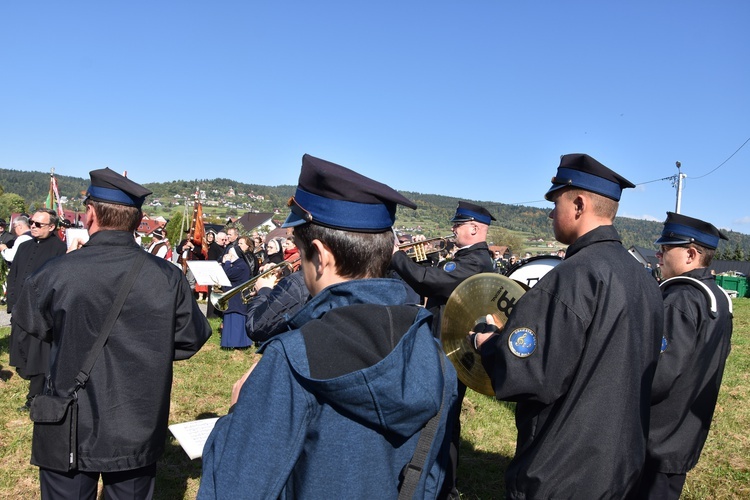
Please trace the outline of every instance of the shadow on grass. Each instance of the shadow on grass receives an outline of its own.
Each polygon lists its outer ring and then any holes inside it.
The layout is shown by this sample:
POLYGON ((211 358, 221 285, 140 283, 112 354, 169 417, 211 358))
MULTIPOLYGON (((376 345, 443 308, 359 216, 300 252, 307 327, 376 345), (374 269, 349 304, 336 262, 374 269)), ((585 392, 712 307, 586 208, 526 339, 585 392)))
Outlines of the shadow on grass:
POLYGON ((504 478, 506 469, 512 457, 505 456, 501 454, 476 449, 471 442, 461 439, 460 444, 460 453, 458 471, 458 488, 461 499, 479 499, 484 500, 505 498, 505 483, 504 478))
MULTIPOLYGON (((172 500, 178 498, 194 498, 197 491, 188 495, 188 479, 200 479, 202 468, 202 463, 200 459, 191 460, 176 440, 169 434, 163 455, 157 463, 157 474, 154 495, 154 500, 172 500)), ((219 417, 214 413, 204 413, 195 417, 201 419, 219 417)))

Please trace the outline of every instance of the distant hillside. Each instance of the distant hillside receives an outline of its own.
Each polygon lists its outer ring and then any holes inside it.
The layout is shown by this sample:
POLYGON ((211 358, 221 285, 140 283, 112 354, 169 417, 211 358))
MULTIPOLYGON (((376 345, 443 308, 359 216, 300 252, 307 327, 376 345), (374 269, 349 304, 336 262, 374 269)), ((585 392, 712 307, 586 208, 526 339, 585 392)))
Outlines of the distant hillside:
MULTIPOLYGON (((207 200, 220 206, 236 206, 238 211, 257 210, 263 212, 280 211, 280 220, 288 211, 286 205, 288 198, 294 194, 294 185, 268 186, 242 183, 225 178, 180 180, 162 183, 151 183, 144 185, 154 193, 146 202, 158 199, 165 203, 182 203, 174 200, 191 197, 196 189, 205 192, 207 200)), ((420 228, 429 236, 447 236, 450 232, 450 221, 459 199, 454 197, 405 191, 404 195, 417 203, 419 207, 416 211, 399 207, 397 214, 397 226, 405 228, 420 228)), ((551 222, 548 217, 549 210, 537 208, 482 201, 475 201, 489 209, 498 220, 497 225, 507 231, 549 241, 554 240, 551 222)), ((49 173, 20 171, 0 169, 0 184, 6 193, 16 193, 24 198, 28 206, 41 206, 47 195, 49 184, 49 173)), ((626 247, 637 246, 652 248, 661 230, 662 224, 658 222, 618 217, 615 224, 626 247)), ((750 259, 750 235, 729 231, 729 242, 721 242, 719 252, 725 259, 744 260, 750 259)), ((79 203, 88 185, 87 179, 56 175, 61 195, 69 198, 69 208, 76 208, 72 204, 79 203)))

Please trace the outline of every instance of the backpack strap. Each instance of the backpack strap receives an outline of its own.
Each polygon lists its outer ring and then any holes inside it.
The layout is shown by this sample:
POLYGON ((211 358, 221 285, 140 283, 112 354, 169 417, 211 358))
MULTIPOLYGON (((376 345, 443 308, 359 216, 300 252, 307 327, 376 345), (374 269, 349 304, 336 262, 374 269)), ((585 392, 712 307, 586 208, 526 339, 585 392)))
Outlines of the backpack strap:
POLYGON ((445 357, 442 352, 438 352, 444 384, 441 405, 436 415, 430 419, 422 430, 412 458, 409 463, 405 466, 402 473, 403 479, 400 485, 398 500, 412 499, 416 491, 435 436, 438 428, 448 395, 448 389, 445 377, 445 357))

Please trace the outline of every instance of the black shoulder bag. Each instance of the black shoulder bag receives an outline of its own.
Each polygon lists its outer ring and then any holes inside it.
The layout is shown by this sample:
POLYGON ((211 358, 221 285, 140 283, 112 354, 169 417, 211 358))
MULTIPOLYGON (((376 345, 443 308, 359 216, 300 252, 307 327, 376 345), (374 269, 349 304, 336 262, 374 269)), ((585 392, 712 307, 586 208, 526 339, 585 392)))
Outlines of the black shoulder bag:
MULTIPOLYGON (((77 470, 77 420, 78 414, 77 391, 85 386, 92 368, 103 347, 145 260, 147 252, 142 251, 136 258, 130 273, 125 278, 104 324, 101 332, 91 349, 82 369, 76 377, 76 386, 70 396, 56 396, 49 394, 39 394, 31 402, 30 417, 34 424, 32 443, 31 464, 47 469, 64 472, 77 470)), ((51 392, 51 380, 47 379, 47 392, 51 392)))

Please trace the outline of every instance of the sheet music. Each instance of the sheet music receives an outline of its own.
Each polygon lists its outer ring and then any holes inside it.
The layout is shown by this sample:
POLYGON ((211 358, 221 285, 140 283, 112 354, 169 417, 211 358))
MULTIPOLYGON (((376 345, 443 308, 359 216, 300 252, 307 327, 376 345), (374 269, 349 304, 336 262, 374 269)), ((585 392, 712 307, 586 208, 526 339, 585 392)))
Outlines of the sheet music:
POLYGON ((191 460, 202 456, 202 452, 205 444, 219 417, 204 419, 169 425, 169 429, 191 460))
POLYGON ((192 272, 198 285, 203 285, 212 286, 216 284, 223 286, 232 287, 231 283, 221 265, 216 261, 192 260, 187 262, 187 266, 192 272))

